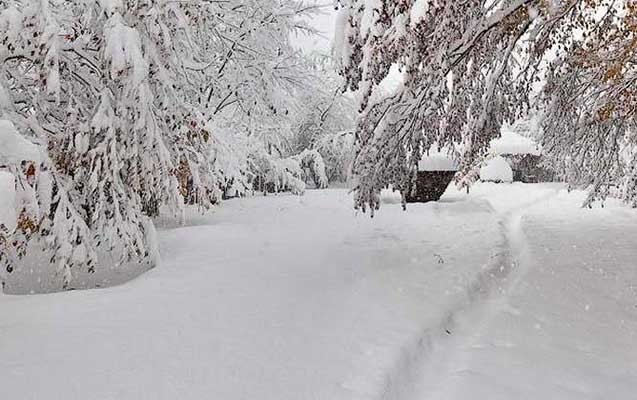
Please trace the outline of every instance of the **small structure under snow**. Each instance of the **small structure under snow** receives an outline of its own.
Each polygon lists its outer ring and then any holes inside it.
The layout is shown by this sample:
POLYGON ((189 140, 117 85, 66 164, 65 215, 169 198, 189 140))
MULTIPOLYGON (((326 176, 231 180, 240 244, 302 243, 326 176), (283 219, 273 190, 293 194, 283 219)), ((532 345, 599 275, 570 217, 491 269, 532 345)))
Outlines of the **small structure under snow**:
POLYGON ((501 156, 497 156, 490 159, 480 168, 480 176, 481 180, 486 182, 507 183, 513 182, 513 170, 507 161, 501 156))
POLYGON ((410 203, 423 202, 438 201, 444 193, 454 177, 459 168, 458 164, 455 159, 445 152, 437 152, 431 151, 422 157, 418 165, 418 171, 415 183, 409 192, 405 194, 406 201, 410 203))
POLYGON ((481 180, 485 181, 506 182, 518 181, 528 183, 552 181, 555 177, 553 172, 542 166, 542 158, 543 148, 532 139, 516 132, 509 127, 504 127, 500 138, 492 140, 490 144, 489 157, 485 165, 481 168, 480 175, 481 180), (510 173, 511 179, 508 178, 510 173), (503 164, 507 164, 508 168, 503 164))

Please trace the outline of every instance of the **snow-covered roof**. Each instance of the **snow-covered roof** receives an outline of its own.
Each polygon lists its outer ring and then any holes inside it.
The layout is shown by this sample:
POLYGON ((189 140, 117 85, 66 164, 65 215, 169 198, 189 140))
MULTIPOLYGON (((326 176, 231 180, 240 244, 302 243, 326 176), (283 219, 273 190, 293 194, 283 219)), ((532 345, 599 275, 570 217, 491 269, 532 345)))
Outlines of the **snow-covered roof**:
POLYGON ((38 146, 30 142, 20 135, 11 121, 5 120, 0 120, 0 165, 9 164, 17 164, 23 161, 32 161, 39 164, 41 158, 38 146))
POLYGON ((445 152, 437 152, 431 151, 422 157, 419 163, 418 167, 419 171, 456 171, 460 168, 456 160, 455 160, 445 152))
POLYGON ((513 173, 512 169, 508 163, 502 156, 497 156, 487 161, 485 165, 481 167, 480 172, 480 179, 484 181, 501 182, 513 182, 513 173))
POLYGON ((16 226, 15 199, 15 179, 14 175, 6 171, 0 170, 0 225, 3 225, 10 231, 14 230, 16 226))
POLYGON ((509 130, 503 130, 501 137, 491 141, 490 146, 490 153, 496 155, 503 155, 507 154, 512 155, 529 154, 538 156, 542 154, 542 147, 531 139, 509 130))

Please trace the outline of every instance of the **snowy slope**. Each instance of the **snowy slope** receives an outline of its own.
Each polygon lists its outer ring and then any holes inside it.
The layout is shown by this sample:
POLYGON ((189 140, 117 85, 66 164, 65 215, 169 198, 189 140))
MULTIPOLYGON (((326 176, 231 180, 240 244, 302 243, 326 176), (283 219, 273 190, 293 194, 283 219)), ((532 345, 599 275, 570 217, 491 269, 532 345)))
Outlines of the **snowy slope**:
POLYGON ((160 229, 162 266, 123 286, 103 290, 24 297, 0 296, 0 387, 7 398, 89 399, 390 399, 561 398, 556 390, 569 394, 609 393, 614 399, 630 398, 629 386, 637 387, 634 340, 637 324, 635 277, 630 239, 637 231, 637 218, 633 212, 619 208, 587 211, 576 209, 578 198, 561 193, 558 186, 479 185, 469 196, 451 191, 440 203, 409 206, 403 213, 398 204, 385 204, 375 219, 353 213, 347 191, 311 191, 305 197, 275 196, 230 201, 209 217, 192 219, 188 227, 160 229), (599 238, 608 238, 604 252, 594 251, 599 238), (594 261, 603 262, 603 275, 594 261))

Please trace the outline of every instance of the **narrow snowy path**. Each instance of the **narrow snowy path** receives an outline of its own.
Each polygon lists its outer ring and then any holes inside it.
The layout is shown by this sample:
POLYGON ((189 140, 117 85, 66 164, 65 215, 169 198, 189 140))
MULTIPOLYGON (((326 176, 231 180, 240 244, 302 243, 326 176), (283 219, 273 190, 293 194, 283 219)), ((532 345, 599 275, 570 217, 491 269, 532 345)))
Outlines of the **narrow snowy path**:
POLYGON ((459 313, 456 336, 441 344, 429 359, 430 368, 422 378, 417 391, 405 398, 442 400, 486 398, 491 399, 631 399, 637 384, 637 287, 637 270, 633 261, 637 234, 637 216, 634 212, 615 207, 605 210, 586 210, 572 207, 583 198, 560 191, 527 203, 512 211, 505 203, 493 202, 494 208, 502 214, 506 238, 503 256, 496 262, 502 265, 499 277, 494 275, 492 283, 497 282, 497 289, 459 313))
POLYGON ((192 219, 186 227, 161 229, 162 266, 123 286, 103 290, 32 296, 0 296, 0 392, 8 398, 31 399, 318 399, 379 399, 570 398, 559 393, 603 393, 607 384, 616 390, 610 398, 620 399, 628 386, 637 386, 635 339, 637 328, 637 278, 633 260, 637 220, 633 212, 617 208, 583 213, 570 195, 557 194, 556 186, 483 185, 468 196, 451 192, 441 203, 410 206, 404 213, 399 204, 385 204, 376 218, 355 214, 346 190, 313 191, 302 197, 272 196, 229 201, 210 216, 192 219))

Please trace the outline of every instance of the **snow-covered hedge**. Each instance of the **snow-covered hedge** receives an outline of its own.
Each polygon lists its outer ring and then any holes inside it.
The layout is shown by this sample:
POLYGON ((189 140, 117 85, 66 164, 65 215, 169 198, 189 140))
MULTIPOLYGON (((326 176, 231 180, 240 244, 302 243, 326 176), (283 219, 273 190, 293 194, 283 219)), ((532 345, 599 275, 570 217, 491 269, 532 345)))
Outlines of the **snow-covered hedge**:
POLYGON ((316 150, 310 150, 306 149, 301 153, 291 158, 298 161, 301 168, 304 172, 305 177, 305 181, 312 180, 317 188, 323 189, 328 187, 329 181, 326 172, 326 168, 324 160, 320 153, 316 150))
POLYGON ((325 164, 326 174, 329 182, 347 182, 350 178, 351 166, 353 159, 355 137, 353 131, 346 131, 324 135, 315 143, 314 147, 322 156, 325 164))

